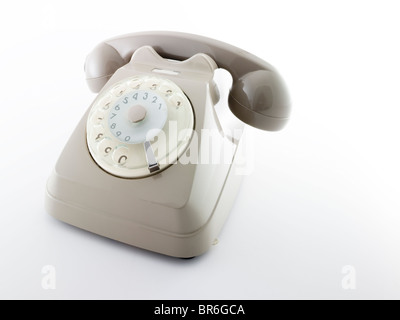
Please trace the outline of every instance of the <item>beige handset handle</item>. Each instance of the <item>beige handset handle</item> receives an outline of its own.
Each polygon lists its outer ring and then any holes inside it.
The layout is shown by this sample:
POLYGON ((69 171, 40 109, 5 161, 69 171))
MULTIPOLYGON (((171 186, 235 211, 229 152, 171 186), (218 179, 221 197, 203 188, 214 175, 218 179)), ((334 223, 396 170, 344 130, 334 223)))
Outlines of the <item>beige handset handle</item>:
POLYGON ((242 121, 257 128, 270 131, 276 131, 282 129, 288 120, 290 109, 290 99, 283 80, 273 66, 259 58, 243 50, 223 42, 201 36, 176 32, 140 32, 126 35, 110 39, 98 45, 86 58, 85 68, 87 83, 92 91, 99 92, 116 70, 129 62, 133 53, 139 48, 146 45, 152 46, 158 53, 165 58, 180 60, 185 60, 198 53, 205 53, 215 60, 219 67, 228 70, 233 78, 233 85, 230 92, 229 101, 229 106, 232 112, 242 121))

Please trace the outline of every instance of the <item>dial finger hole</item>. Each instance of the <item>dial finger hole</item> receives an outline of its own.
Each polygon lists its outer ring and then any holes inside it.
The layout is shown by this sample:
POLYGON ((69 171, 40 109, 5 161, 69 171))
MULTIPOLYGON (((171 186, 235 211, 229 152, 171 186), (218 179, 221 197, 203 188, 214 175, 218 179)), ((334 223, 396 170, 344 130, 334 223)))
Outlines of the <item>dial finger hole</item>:
POLYGON ((98 144, 98 153, 103 156, 107 156, 111 154, 115 146, 115 144, 110 138, 106 137, 98 144))
POLYGON ((118 97, 122 96, 122 95, 125 91, 127 88, 128 87, 124 84, 120 84, 113 88, 111 92, 114 96, 118 97))
POLYGON ((112 156, 114 163, 120 166, 124 166, 127 162, 129 157, 129 149, 123 146, 120 146, 115 149, 112 156))
POLYGON ((92 119, 91 119, 93 124, 97 125, 101 123, 104 119, 105 118, 105 114, 104 109, 99 109, 92 115, 92 119))
POLYGON ((152 79, 148 79, 145 83, 144 85, 147 89, 148 88, 152 90, 156 90, 160 85, 162 81, 161 79, 155 78, 150 78, 152 79))
POLYGON ((107 95, 101 99, 99 105, 103 110, 108 110, 110 107, 113 100, 113 97, 111 95, 107 95))
POLYGON ((137 78, 138 79, 134 79, 128 82, 128 87, 132 88, 133 89, 139 89, 143 81, 142 80, 137 78))
POLYGON ((175 94, 171 96, 168 100, 169 103, 174 107, 177 109, 182 106, 184 102, 184 98, 181 94, 175 93, 175 94))
POLYGON ((160 93, 164 94, 166 97, 170 97, 173 93, 173 88, 167 84, 164 83, 160 85, 159 88, 160 93))
POLYGON ((90 132, 90 140, 95 142, 99 142, 100 141, 104 138, 105 134, 105 131, 103 127, 104 126, 98 125, 92 128, 90 132))

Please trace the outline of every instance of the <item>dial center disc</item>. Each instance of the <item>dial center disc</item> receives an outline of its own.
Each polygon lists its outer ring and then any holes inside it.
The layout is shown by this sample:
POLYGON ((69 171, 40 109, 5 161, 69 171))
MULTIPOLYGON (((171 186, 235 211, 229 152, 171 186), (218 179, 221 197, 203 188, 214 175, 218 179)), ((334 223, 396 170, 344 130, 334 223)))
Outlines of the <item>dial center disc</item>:
POLYGON ((128 112, 128 120, 133 123, 136 123, 142 121, 145 117, 147 112, 145 108, 141 105, 138 104, 131 107, 128 112))
POLYGON ((141 89, 126 90, 116 101, 112 103, 108 115, 108 126, 112 134, 121 142, 131 144, 139 144, 152 139, 162 130, 168 117, 168 109, 166 97, 159 92, 145 87, 141 89))

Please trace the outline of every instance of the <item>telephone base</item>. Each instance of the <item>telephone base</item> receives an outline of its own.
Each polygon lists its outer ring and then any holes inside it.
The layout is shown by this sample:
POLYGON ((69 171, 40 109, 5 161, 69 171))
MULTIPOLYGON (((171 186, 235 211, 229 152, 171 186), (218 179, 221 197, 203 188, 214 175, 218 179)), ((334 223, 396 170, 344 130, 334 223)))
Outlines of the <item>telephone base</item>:
MULTIPOLYGON (((196 231, 188 234, 168 232, 159 229, 141 225, 127 219, 123 219, 109 212, 103 212, 78 205, 70 201, 63 200, 52 195, 48 185, 46 192, 45 207, 47 212, 55 218, 66 223, 105 237, 109 238, 137 247, 169 256, 186 259, 190 259, 203 254, 214 244, 227 218, 233 204, 233 200, 239 189, 242 179, 241 175, 234 174, 235 163, 233 163, 229 174, 226 180, 217 204, 208 221, 196 231)), ((57 179, 57 173, 54 172, 51 178, 57 179)))

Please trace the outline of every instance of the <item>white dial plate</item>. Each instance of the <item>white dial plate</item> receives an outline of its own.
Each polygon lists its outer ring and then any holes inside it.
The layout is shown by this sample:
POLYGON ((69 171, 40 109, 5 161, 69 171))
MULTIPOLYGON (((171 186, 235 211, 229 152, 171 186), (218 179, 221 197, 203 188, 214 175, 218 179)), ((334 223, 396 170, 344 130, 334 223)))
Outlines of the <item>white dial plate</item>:
POLYGON ((135 90, 123 95, 112 107, 109 113, 108 120, 108 125, 111 132, 119 141, 131 144, 143 143, 147 140, 152 140, 160 131, 164 127, 168 114, 167 105, 164 99, 153 90, 149 89, 150 90, 135 90), (136 108, 145 110, 145 116, 139 118, 137 122, 133 122, 129 114, 136 108))
POLYGON ((194 127, 194 115, 192 105, 182 90, 171 80, 154 76, 141 75, 125 79, 112 85, 101 92, 92 105, 87 122, 87 143, 90 154, 99 167, 111 174, 125 178, 143 178, 157 173, 167 168, 177 160, 186 150, 190 143, 194 127))

